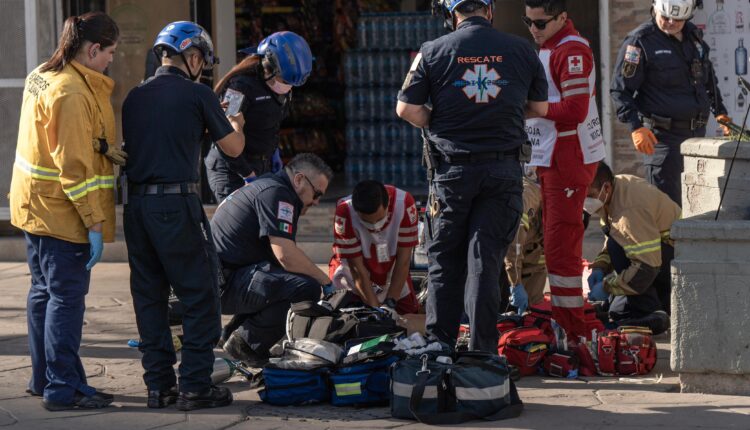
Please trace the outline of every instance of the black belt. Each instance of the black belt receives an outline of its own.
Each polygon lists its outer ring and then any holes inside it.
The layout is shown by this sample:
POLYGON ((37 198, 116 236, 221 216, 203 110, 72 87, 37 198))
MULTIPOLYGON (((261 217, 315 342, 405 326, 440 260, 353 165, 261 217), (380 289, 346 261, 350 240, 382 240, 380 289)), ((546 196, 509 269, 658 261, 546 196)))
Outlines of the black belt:
POLYGON ((708 118, 699 117, 688 120, 677 120, 669 118, 653 115, 650 117, 641 116, 641 120, 649 129, 658 128, 669 131, 670 130, 688 130, 693 131, 707 126, 708 118))
POLYGON ((178 183, 156 184, 141 184, 129 183, 129 195, 154 195, 177 194, 199 194, 199 187, 197 183, 178 183))
POLYGON ((495 160, 518 159, 519 153, 518 149, 514 149, 506 152, 489 152, 465 154, 455 154, 451 155, 445 154, 440 154, 441 159, 450 164, 464 164, 490 160, 495 160))

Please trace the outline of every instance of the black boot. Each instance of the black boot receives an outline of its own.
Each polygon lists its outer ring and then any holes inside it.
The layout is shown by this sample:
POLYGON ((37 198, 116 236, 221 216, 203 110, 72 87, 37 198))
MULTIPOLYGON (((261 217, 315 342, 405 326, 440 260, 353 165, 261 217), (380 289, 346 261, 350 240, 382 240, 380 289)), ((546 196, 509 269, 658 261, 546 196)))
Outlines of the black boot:
POLYGON ((81 393, 77 393, 74 398, 72 403, 68 404, 56 403, 43 398, 42 402, 42 406, 49 411, 59 411, 75 409, 96 409, 103 408, 111 404, 114 398, 111 394, 97 392, 91 396, 85 396, 81 393))
POLYGON ((254 351, 242 338, 236 331, 229 336, 227 341, 223 345, 223 350, 229 354, 233 359, 242 361, 247 367, 254 368, 259 368, 264 366, 268 361, 268 357, 263 357, 254 351))
POLYGON ((148 393, 147 408, 163 408, 169 405, 176 403, 179 393, 177 386, 174 386, 166 390, 149 390, 148 393))
POLYGON ((227 406, 231 404, 233 400, 232 392, 227 388, 212 386, 202 392, 180 392, 176 404, 176 409, 183 411, 189 411, 204 408, 213 408, 227 406))

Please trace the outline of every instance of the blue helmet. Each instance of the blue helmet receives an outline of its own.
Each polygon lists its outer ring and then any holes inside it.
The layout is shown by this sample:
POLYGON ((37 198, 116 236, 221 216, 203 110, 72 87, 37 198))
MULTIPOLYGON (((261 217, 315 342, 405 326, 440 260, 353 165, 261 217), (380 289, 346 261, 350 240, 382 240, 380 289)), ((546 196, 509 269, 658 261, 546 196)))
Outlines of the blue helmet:
POLYGON ((248 54, 256 54, 264 58, 270 66, 274 74, 280 77, 288 84, 295 86, 303 85, 311 73, 313 57, 309 46, 305 39, 292 31, 283 31, 274 33, 262 40, 256 48, 247 48, 239 51, 248 54))
POLYGON ((452 14, 453 12, 459 5, 468 1, 471 1, 485 4, 486 6, 491 7, 494 0, 436 0, 447 12, 452 14))
POLYGON ((166 49, 171 51, 170 55, 181 54, 190 47, 194 47, 201 51, 207 69, 211 69, 214 65, 219 63, 219 59, 215 56, 213 43, 210 36, 203 27, 193 22, 185 21, 178 21, 168 24, 158 35, 153 46, 153 50, 160 59, 162 56, 162 52, 166 49))

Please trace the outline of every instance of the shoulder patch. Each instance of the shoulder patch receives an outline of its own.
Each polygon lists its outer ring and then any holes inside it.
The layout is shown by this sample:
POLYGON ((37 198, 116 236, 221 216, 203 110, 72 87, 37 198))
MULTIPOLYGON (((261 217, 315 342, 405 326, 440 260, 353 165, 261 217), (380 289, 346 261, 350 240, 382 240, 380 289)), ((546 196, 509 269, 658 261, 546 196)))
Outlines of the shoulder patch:
POLYGON ((628 45, 625 52, 624 61, 630 63, 637 65, 640 61, 641 52, 640 48, 633 45, 628 45))
POLYGON ((345 234, 346 226, 346 218, 336 215, 334 221, 334 229, 336 234, 343 235, 345 234))
POLYGON ((633 45, 627 45, 626 51, 623 59, 622 68, 622 75, 626 78, 630 78, 634 76, 637 69, 637 67, 640 62, 641 52, 640 48, 633 45))
POLYGON ((291 223, 293 222, 294 214, 294 207, 291 203, 280 201, 278 204, 277 217, 279 220, 284 221, 291 223))
POLYGON ((280 222, 279 225, 279 230, 283 232, 291 235, 293 232, 293 228, 291 224, 284 222, 280 222))
POLYGON ((578 74, 583 73, 583 55, 574 55, 568 57, 568 72, 571 74, 578 74))
POLYGON ((409 219, 409 221, 413 224, 417 222, 417 213, 416 206, 413 204, 407 208, 407 212, 409 219))

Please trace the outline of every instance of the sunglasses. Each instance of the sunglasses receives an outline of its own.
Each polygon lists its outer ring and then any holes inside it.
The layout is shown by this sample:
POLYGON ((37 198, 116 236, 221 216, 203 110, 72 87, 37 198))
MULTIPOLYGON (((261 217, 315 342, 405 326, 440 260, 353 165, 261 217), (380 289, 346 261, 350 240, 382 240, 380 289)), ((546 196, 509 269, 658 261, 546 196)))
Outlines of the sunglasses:
POLYGON ((313 200, 317 200, 323 196, 324 192, 316 188, 306 175, 303 174, 302 176, 308 183, 311 187, 313 191, 313 200))
POLYGON ((531 29, 532 23, 538 30, 545 30, 547 24, 551 22, 557 18, 560 15, 558 14, 546 20, 542 19, 537 20, 533 20, 526 16, 521 17, 522 21, 531 29))

